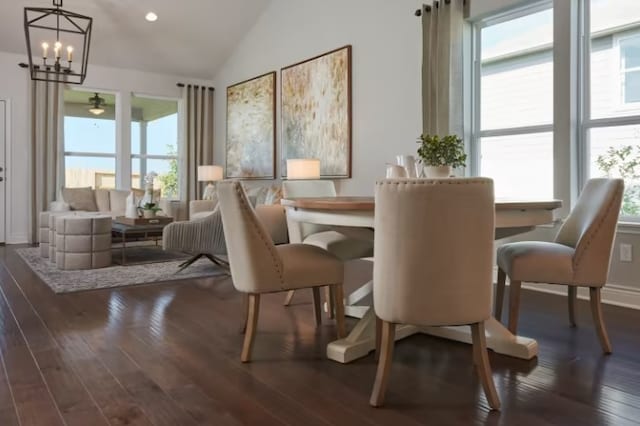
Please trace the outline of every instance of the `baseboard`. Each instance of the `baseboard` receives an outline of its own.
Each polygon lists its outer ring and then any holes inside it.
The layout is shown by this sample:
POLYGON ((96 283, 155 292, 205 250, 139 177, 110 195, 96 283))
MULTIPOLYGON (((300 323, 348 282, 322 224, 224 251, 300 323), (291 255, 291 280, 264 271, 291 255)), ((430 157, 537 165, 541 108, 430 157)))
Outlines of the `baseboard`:
POLYGON ((8 235, 6 239, 6 244, 27 244, 29 239, 27 234, 11 234, 13 235, 8 235))
MULTIPOLYGON (((611 284, 602 288, 602 303, 640 310, 640 291, 636 289, 611 284)), ((567 286, 563 286, 544 284, 531 284, 523 283, 522 287, 527 289, 546 293, 567 296, 567 286)), ((589 300, 589 293, 587 288, 578 288, 578 299, 589 300)))

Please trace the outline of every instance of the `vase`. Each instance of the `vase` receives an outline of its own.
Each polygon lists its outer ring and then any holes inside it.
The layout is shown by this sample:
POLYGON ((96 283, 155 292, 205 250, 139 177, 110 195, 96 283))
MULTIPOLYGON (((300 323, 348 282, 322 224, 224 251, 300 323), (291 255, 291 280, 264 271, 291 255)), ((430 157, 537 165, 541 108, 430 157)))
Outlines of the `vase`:
POLYGON ((144 210, 143 213, 143 217, 147 219, 155 218, 156 216, 156 212, 153 210, 144 210))
POLYGON ((396 158, 398 165, 404 168, 406 173, 406 177, 413 178, 417 177, 416 174, 415 158, 411 155, 397 155, 396 158))
POLYGON ((427 178, 449 178, 452 174, 452 167, 447 165, 443 166, 425 166, 424 168, 427 178))
POLYGON ((387 164, 386 167, 386 178, 389 179, 405 178, 407 177, 406 170, 405 168, 399 165, 387 164))

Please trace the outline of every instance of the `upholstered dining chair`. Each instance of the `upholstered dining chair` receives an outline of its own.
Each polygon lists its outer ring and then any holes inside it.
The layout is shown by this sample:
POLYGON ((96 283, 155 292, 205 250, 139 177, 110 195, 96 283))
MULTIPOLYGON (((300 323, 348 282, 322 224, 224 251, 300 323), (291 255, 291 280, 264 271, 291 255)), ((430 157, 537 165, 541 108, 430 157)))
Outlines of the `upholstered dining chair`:
POLYGON ((336 320, 338 339, 345 335, 343 295, 343 263, 332 254, 318 247, 304 244, 285 244, 276 246, 262 224, 258 219, 239 182, 226 181, 218 183, 218 196, 233 284, 237 290, 248 295, 247 320, 241 362, 250 362, 253 343, 256 332, 259 310, 260 298, 262 294, 280 292, 296 289, 313 288, 315 314, 317 324, 321 322, 319 288, 326 286, 333 286, 336 296, 336 320))
POLYGON ((407 324, 419 326, 436 326, 469 325, 472 330, 473 357, 476 370, 491 408, 498 410, 500 403, 493 381, 487 352, 484 324, 491 314, 494 227, 495 215, 493 181, 486 178, 425 179, 385 180, 377 183, 375 193, 375 230, 373 294, 377 333, 378 367, 370 402, 372 406, 382 406, 391 368, 396 324, 407 324))
MULTIPOLYGON (((373 242, 374 234, 372 230, 364 228, 336 227, 291 221, 287 217, 287 225, 289 233, 289 241, 293 243, 301 243, 313 245, 320 247, 335 255, 343 261, 373 256, 373 242)), ((283 182, 283 198, 312 197, 336 197, 336 191, 334 182, 327 180, 292 180, 283 182)), ((334 296, 330 291, 330 286, 326 295, 329 314, 333 318, 333 302, 334 296)), ((295 291, 290 291, 285 300, 285 306, 289 305, 294 295, 295 291)))
POLYGON ((555 284, 568 286, 568 304, 570 325, 575 326, 575 304, 578 287, 589 287, 592 315, 603 351, 608 354, 612 349, 603 320, 601 304, 601 288, 605 285, 608 274, 611 252, 624 190, 624 181, 620 179, 610 179, 601 178, 588 180, 575 206, 560 229, 554 242, 545 242, 533 241, 509 243, 500 247, 497 253, 498 275, 495 304, 494 305, 496 319, 501 320, 506 276, 510 278, 508 328, 513 334, 517 333, 521 287, 522 282, 555 284))

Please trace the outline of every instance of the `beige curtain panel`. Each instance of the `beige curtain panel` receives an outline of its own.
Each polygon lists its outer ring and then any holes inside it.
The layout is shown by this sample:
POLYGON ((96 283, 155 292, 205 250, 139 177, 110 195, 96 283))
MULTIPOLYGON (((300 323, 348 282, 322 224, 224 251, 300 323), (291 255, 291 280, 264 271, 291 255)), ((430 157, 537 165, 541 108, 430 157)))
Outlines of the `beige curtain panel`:
POLYGON ((422 14, 423 46, 422 85, 423 115, 423 133, 442 135, 455 134, 462 136, 463 130, 463 47, 465 4, 465 0, 443 0, 435 1, 430 5, 423 5, 422 14))
POLYGON ((30 95, 31 99, 30 140, 30 162, 29 166, 30 174, 30 227, 29 240, 32 244, 37 242, 39 213, 48 209, 51 202, 56 200, 56 195, 63 182, 61 163, 63 156, 62 136, 63 102, 64 85, 60 83, 55 83, 40 81, 31 81, 30 95))
POLYGON ((187 206, 191 200, 197 200, 202 193, 202 183, 197 182, 197 166, 202 165, 208 165, 213 164, 213 158, 214 128, 213 124, 214 116, 214 92, 213 88, 201 86, 188 85, 183 88, 183 97, 185 104, 185 123, 186 127, 184 133, 185 140, 184 159, 185 170, 181 184, 182 201, 185 201, 187 206))

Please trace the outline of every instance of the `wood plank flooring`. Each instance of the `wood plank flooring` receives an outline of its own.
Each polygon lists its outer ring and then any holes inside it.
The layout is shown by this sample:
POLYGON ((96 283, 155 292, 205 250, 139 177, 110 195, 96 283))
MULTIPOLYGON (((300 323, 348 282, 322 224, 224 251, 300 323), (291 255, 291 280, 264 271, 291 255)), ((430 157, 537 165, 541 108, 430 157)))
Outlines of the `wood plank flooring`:
POLYGON ((640 424, 640 312, 606 305, 604 312, 613 346, 613 356, 602 355, 586 301, 577 302, 577 328, 569 328, 565 298, 523 290, 520 326, 521 333, 539 340, 540 357, 530 362, 489 354, 502 407, 501 413, 490 413, 480 384, 473 372, 471 346, 426 336, 416 335, 397 344, 385 408, 373 409, 367 405, 377 366, 373 355, 346 366, 325 359, 325 345, 335 337, 334 323, 323 319, 323 325, 316 329, 310 292, 298 292, 291 307, 283 307, 284 294, 263 297, 252 363, 243 364, 239 361, 242 339, 240 332, 241 300, 228 277, 56 295, 22 261, 12 247, 0 247, 0 426, 55 425, 302 425, 306 426, 347 425, 612 425, 619 426, 640 424))

